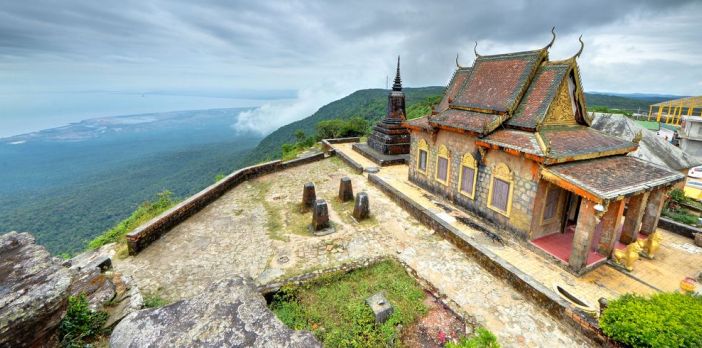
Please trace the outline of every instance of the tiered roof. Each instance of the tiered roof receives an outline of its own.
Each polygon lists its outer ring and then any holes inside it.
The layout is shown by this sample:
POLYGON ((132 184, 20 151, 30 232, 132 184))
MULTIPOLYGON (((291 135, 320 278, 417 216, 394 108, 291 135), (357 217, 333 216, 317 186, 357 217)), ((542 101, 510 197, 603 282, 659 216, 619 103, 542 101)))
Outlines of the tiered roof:
POLYGON ((550 164, 614 154, 623 154, 636 149, 636 144, 604 134, 590 128, 588 120, 585 116, 585 105, 575 56, 561 61, 548 61, 548 51, 550 45, 538 50, 492 55, 477 55, 474 65, 468 68, 459 66, 446 89, 444 96, 432 115, 407 122, 409 128, 428 130, 439 129, 475 135, 479 138, 477 145, 494 148, 509 149, 531 155, 537 161, 550 164))

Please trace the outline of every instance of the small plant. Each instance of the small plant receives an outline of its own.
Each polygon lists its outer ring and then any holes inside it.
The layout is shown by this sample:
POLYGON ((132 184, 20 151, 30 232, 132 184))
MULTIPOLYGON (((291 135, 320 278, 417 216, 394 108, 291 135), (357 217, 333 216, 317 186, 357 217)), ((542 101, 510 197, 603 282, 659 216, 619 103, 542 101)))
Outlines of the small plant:
POLYGON ((147 308, 159 308, 167 305, 170 303, 165 299, 157 294, 148 294, 144 296, 144 307, 147 308))
POLYGON ((613 339, 633 347, 702 347, 702 297, 695 295, 687 295, 679 293, 658 293, 648 298, 632 294, 625 295, 611 302, 604 311, 599 321, 604 333, 613 339))
POLYGON ((86 342, 93 339, 104 332, 102 328, 108 317, 108 313, 101 311, 92 311, 84 294, 77 296, 70 296, 68 302, 68 306, 66 314, 59 326, 59 331, 62 347, 80 347, 84 346, 86 342))
POLYGON ((215 183, 220 181, 225 178, 225 174, 223 173, 219 173, 215 176, 214 181, 215 183))
POLYGON ((474 336, 470 337, 466 336, 461 338, 457 343, 452 342, 448 342, 445 346, 447 348, 499 348, 500 346, 495 335, 487 329, 480 327, 476 331, 474 336))

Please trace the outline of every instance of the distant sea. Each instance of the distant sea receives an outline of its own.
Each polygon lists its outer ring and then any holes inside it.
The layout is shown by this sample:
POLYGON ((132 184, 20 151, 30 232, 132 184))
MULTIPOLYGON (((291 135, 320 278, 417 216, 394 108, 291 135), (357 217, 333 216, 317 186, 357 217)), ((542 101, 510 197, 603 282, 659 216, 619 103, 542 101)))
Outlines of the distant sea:
POLYGON ((220 97, 156 94, 97 92, 85 92, 75 93, 64 93, 0 94, 0 138, 12 136, 61 126, 87 119, 110 116, 185 110, 194 110, 224 108, 256 107, 262 105, 265 99, 249 99, 220 97))

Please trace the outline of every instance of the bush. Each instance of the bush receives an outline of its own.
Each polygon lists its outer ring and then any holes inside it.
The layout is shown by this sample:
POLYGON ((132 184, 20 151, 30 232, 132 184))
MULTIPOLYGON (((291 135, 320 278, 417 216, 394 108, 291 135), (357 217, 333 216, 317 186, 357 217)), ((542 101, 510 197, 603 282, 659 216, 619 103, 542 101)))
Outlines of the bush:
POLYGON ((84 294, 80 294, 82 295, 69 297, 67 312, 59 326, 59 332, 61 340, 61 345, 65 347, 82 347, 88 341, 103 333, 103 327, 108 317, 108 313, 101 311, 93 311, 89 309, 87 300, 84 294))
POLYGON ((159 308, 169 304, 169 302, 168 301, 157 294, 147 294, 143 297, 144 303, 144 307, 147 308, 159 308))
POLYGON ((681 209, 673 210, 669 208, 663 211, 661 214, 672 219, 675 221, 683 223, 688 225, 695 226, 699 224, 699 221, 697 216, 690 214, 687 210, 681 209))
POLYGON ((676 188, 670 191, 670 198, 675 202, 679 204, 685 203, 687 201, 687 197, 685 195, 683 190, 678 188, 676 188))
POLYGON ((171 192, 166 190, 157 194, 157 199, 154 201, 147 201, 143 203, 126 219, 120 222, 112 228, 98 236, 88 243, 88 249, 96 249, 104 245, 109 243, 121 241, 125 235, 144 223, 159 215, 177 203, 173 198, 171 192))
POLYGON ((321 121, 316 125, 317 139, 325 139, 347 137, 361 136, 366 135, 369 131, 369 122, 360 117, 353 117, 347 120, 339 119, 334 119, 321 121))
POLYGON ((633 347, 702 347, 702 297, 677 293, 659 293, 647 298, 632 294, 625 295, 611 302, 599 320, 603 332, 613 339, 633 347))

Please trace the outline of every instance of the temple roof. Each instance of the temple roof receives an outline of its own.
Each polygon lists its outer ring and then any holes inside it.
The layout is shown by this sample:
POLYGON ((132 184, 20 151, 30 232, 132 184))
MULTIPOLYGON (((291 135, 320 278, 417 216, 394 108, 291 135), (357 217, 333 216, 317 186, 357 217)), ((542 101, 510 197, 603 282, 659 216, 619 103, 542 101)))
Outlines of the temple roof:
POLYGON ((510 129, 502 129, 494 132, 479 141, 503 148, 517 150, 517 151, 538 156, 545 156, 539 145, 535 134, 536 133, 510 129))
POLYGON ((510 119, 506 121, 507 125, 518 128, 524 128, 532 130, 543 120, 560 86, 570 67, 568 64, 557 64, 545 63, 538 70, 533 80, 521 101, 515 113, 510 119))
POLYGON ((467 68, 460 68, 455 71, 453 76, 446 89, 442 99, 436 108, 436 110, 440 112, 445 110, 449 108, 449 104, 454 100, 461 87, 462 87, 470 73, 472 69, 469 67, 467 68))
POLYGON ((613 156, 584 161, 580 161, 544 167, 541 172, 543 178, 559 186, 596 202, 611 200, 636 194, 657 187, 671 184, 684 179, 683 175, 660 166, 655 165, 633 157, 625 156, 613 156))
POLYGON ((430 125, 434 126, 447 128, 459 131, 466 131, 483 135, 488 134, 497 128, 503 122, 506 117, 505 115, 492 114, 456 109, 449 109, 430 117, 428 121, 430 125))
POLYGON ((544 144, 548 149, 546 156, 556 159, 556 162, 599 157, 618 154, 625 154, 636 149, 636 144, 619 138, 608 135, 586 126, 562 126, 558 127, 543 128, 539 133, 544 142, 544 144))
POLYGON ((451 104, 451 107, 460 108, 467 108, 495 113, 511 113, 515 108, 521 96, 527 88, 531 78, 546 54, 546 50, 539 50, 477 57, 470 73, 467 79, 451 104))
POLYGON ((427 131, 432 131, 433 127, 429 124, 427 115, 424 117, 418 118, 410 120, 405 122, 404 125, 410 128, 415 129, 427 131))

